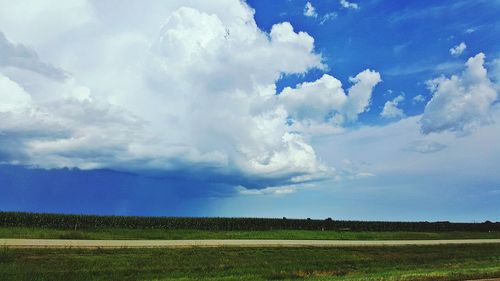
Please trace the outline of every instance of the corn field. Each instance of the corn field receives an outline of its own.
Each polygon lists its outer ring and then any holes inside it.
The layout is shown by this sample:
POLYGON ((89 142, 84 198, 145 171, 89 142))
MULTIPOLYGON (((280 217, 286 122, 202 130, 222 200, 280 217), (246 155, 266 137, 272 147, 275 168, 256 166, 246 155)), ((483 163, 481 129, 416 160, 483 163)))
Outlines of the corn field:
POLYGON ((262 230, 319 230, 354 231, 412 231, 427 232, 450 231, 500 231, 500 222, 466 223, 434 222, 412 222, 356 221, 333 220, 329 218, 324 220, 311 219, 265 218, 212 218, 190 217, 153 217, 119 216, 72 215, 11 212, 0 212, 0 227, 27 227, 61 229, 94 229, 115 228, 138 229, 164 229, 168 230, 183 229, 190 229, 220 231, 226 231, 237 230, 241 231, 262 230))

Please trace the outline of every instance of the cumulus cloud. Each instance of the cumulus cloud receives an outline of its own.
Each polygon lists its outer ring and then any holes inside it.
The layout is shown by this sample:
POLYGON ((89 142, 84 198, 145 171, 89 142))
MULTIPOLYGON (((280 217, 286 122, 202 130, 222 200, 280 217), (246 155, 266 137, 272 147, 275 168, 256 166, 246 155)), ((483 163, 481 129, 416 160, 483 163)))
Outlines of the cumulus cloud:
POLYGON ((353 120, 357 119, 357 115, 367 110, 369 106, 373 87, 383 80, 378 72, 367 69, 358 74, 354 77, 350 77, 350 82, 355 83, 349 90, 349 97, 348 101, 346 105, 346 114, 347 118, 353 120))
POLYGON ((461 44, 455 46, 449 50, 451 55, 455 56, 459 56, 464 52, 467 47, 465 43, 463 42, 459 43, 461 44))
POLYGON ((314 6, 309 2, 307 2, 304 8, 304 15, 308 17, 317 17, 318 15, 316 11, 314 6))
MULTIPOLYGON (((249 188, 264 188, 314 181, 330 176, 333 171, 321 162, 305 136, 313 125, 321 130, 337 130, 344 119, 353 120, 369 106, 372 88, 380 81, 380 74, 367 69, 351 79, 353 85, 346 95, 334 77, 327 77, 315 82, 332 106, 312 115, 302 106, 284 98, 286 93, 277 96, 275 82, 285 74, 302 74, 314 68, 324 70, 323 58, 314 49, 314 39, 307 33, 295 30, 289 22, 276 23, 268 33, 259 29, 254 20, 254 11, 242 1, 228 1, 218 3, 194 2, 188 7, 172 4, 166 18, 157 18, 164 25, 153 30, 131 32, 120 24, 143 22, 138 18, 118 17, 104 27, 90 17, 62 29, 54 25, 55 33, 47 38, 48 42, 35 41, 38 46, 57 41, 61 51, 48 52, 51 59, 65 67, 56 67, 41 61, 35 50, 25 45, 11 43, 2 36, 0 61, 0 95, 2 99, 0 131, 0 158, 1 163, 20 164, 45 168, 75 167, 85 169, 106 168, 129 171, 182 171, 192 177, 206 177, 249 188), (82 39, 82 32, 69 32, 84 23, 94 35, 84 47, 71 43, 82 39), (290 115, 300 119, 303 128, 289 124, 290 115), (67 75, 64 79, 58 79, 54 72, 67 75), (340 104, 335 103, 336 98, 345 100, 340 104)), ((18 29, 5 23, 6 34, 11 34, 18 29)), ((85 2, 90 8, 100 15, 99 6, 85 2)), ((310 86, 301 85, 287 91, 293 92, 310 86)), ((318 102, 325 99, 313 93, 318 102)), ((161 10, 163 1, 155 2, 161 10)), ((64 22, 72 19, 58 18, 64 22)), ((50 8, 37 9, 43 12, 50 8)))
POLYGON ((400 118, 405 116, 405 115, 402 109, 398 108, 399 102, 400 103, 404 100, 404 96, 400 95, 399 95, 391 101, 387 101, 384 105, 383 109, 380 115, 384 118, 400 118))
POLYGON ((359 5, 357 3, 353 3, 346 0, 340 0, 340 3, 343 8, 350 9, 359 9, 359 5))
POLYGON ((331 132, 331 128, 340 128, 345 121, 351 121, 356 120, 358 115, 366 110, 369 106, 373 89, 381 80, 379 73, 368 69, 350 79, 353 84, 348 90, 346 94, 340 81, 331 75, 325 74, 320 78, 313 82, 305 82, 296 86, 295 88, 287 87, 282 91, 278 97, 279 102, 283 105, 289 115, 295 123, 293 127, 302 131, 309 129, 309 133, 320 133, 321 128, 327 132, 331 132), (329 124, 326 128, 322 124, 329 124))
POLYGON ((426 106, 424 113, 421 119, 421 130, 425 135, 434 132, 450 131, 460 134, 468 134, 473 128, 491 121, 490 114, 491 106, 497 99, 498 95, 494 85, 488 77, 487 71, 484 65, 485 56, 482 52, 468 59, 465 70, 460 74, 453 75, 449 78, 441 77, 426 82, 433 96, 426 106))
POLYGON ((88 89, 76 86, 69 82, 59 82, 55 85, 42 85, 53 83, 50 79, 34 84, 40 86, 39 91, 43 92, 46 88, 57 92, 58 97, 42 96, 36 91, 27 92, 23 86, 5 76, 0 74, 0 116, 2 121, 0 125, 0 141, 7 141, 16 145, 8 145, 0 147, 0 155, 9 155, 0 158, 0 162, 10 164, 19 164, 49 168, 76 167, 87 169, 115 166, 123 160, 121 157, 126 157, 127 138, 134 138, 138 136, 137 132, 141 125, 139 121, 131 114, 105 101, 94 100, 87 94, 88 89))

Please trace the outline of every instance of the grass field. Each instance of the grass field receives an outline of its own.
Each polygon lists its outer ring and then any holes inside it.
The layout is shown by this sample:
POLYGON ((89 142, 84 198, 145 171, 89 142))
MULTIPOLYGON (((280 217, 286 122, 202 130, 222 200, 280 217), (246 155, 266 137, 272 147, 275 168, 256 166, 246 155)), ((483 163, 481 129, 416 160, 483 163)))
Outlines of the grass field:
POLYGON ((384 247, 352 248, 197 248, 171 249, 117 249, 113 250, 53 249, 0 249, 0 280, 253 280, 391 280, 464 280, 470 278, 500 277, 500 244, 487 245, 384 247))
MULTIPOLYGON (((460 280, 480 278, 500 277, 500 244, 483 245, 458 245, 336 248, 299 247, 253 248, 226 247, 218 248, 124 249, 24 249, 0 248, 0 280, 228 280, 362 280, 366 281, 401 280, 460 280)), ((445 223, 434 225, 415 223, 402 224, 387 222, 332 222, 326 221, 292 220, 201 219, 105 217, 4 213, 3 225, 0 229, 0 238, 63 239, 161 239, 170 240, 193 239, 290 239, 347 240, 408 240, 431 239, 477 239, 500 238, 500 231, 484 231, 484 227, 496 229, 497 224, 465 224, 472 231, 401 231, 400 227, 443 227, 447 229, 459 228, 463 225, 445 223), (252 225, 264 226, 277 224, 283 226, 314 227, 330 223, 344 223, 371 231, 338 230, 301 230, 283 229, 263 230, 236 230, 232 229, 252 225), (230 230, 201 230, 213 220, 218 228, 226 229, 226 222, 230 230), (184 223, 192 229, 181 229, 168 226, 164 222, 184 223), (400 230, 379 231, 388 228, 396 228, 400 230), (372 226, 380 230, 372 232, 372 226), (146 227, 137 227, 145 223, 146 227)))
POLYGON ((500 238, 500 232, 405 232, 401 231, 375 232, 331 231, 286 230, 260 231, 215 231, 193 230, 172 230, 150 229, 117 229, 113 228, 93 230, 83 230, 79 231, 38 228, 16 227, 0 227, 0 238, 20 238, 43 239, 161 239, 172 240, 185 239, 301 239, 342 240, 405 240, 428 239, 465 239, 500 238))

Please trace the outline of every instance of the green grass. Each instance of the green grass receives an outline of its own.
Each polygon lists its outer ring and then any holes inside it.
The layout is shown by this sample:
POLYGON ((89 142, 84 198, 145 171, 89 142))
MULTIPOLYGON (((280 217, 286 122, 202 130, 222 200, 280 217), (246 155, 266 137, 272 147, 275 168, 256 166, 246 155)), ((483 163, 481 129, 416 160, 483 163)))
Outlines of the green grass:
POLYGON ((490 245, 459 245, 392 247, 340 248, 195 248, 169 249, 97 249, 93 250, 77 249, 0 249, 0 280, 214 280, 341 280, 421 280, 463 280, 471 278, 487 278, 500 277, 500 243, 490 245))
POLYGON ((425 239, 439 239, 500 238, 500 232, 441 232, 437 233, 427 232, 404 232, 400 231, 382 232, 327 231, 289 230, 257 231, 214 231, 192 230, 172 230, 150 229, 114 229, 114 228, 94 230, 83 230, 79 231, 18 227, 0 227, 0 238, 23 238, 56 239, 173 239, 177 240, 182 239, 310 239, 355 240, 402 240, 425 239))

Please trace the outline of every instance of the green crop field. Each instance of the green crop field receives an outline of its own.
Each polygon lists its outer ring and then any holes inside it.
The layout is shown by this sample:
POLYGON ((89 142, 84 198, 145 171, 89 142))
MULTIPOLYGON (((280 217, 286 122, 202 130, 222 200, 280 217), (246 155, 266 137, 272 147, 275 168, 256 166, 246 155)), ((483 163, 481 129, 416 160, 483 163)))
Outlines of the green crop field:
POLYGON ((161 229, 166 230, 185 229, 215 231, 259 231, 278 230, 351 231, 374 231, 378 232, 385 231, 428 232, 443 232, 456 231, 467 232, 471 231, 478 232, 489 232, 500 231, 500 222, 467 223, 433 222, 406 222, 360 221, 333 220, 329 218, 322 220, 315 219, 263 218, 201 218, 179 217, 147 217, 113 216, 73 215, 6 212, 0 212, 0 227, 22 227, 45 228, 72 230, 121 228, 126 229, 161 229))
MULTIPOLYGON (((460 245, 328 248, 308 247, 245 248, 233 247, 207 248, 109 249, 28 249, 0 248, 0 280, 236 280, 395 280, 460 280, 480 278, 500 277, 500 244, 476 245, 460 245)), ((0 213, 0 238, 89 239, 323 239, 356 240, 457 239, 480 238, 500 238, 499 224, 488 222, 483 223, 413 222, 367 222, 324 220, 262 219, 242 218, 187 218, 117 217, 16 213, 0 213)))
POLYGON ((460 245, 389 247, 343 248, 194 248, 172 249, 97 249, 93 250, 75 249, 0 249, 0 280, 182 280, 343 280, 463 280, 471 278, 487 278, 500 277, 500 244, 491 245, 460 245))
POLYGON ((325 231, 303 230, 279 230, 257 231, 209 231, 205 230, 181 229, 168 230, 162 229, 135 229, 113 228, 89 229, 75 231, 71 230, 44 228, 16 227, 0 227, 0 238, 50 239, 88 239, 92 240, 99 239, 161 239, 170 240, 193 239, 300 239, 323 240, 409 240, 432 239, 500 239, 500 232, 460 232, 456 231, 444 232, 424 232, 390 231, 379 232, 371 231, 325 231))
POLYGON ((326 220, 292 219, 238 218, 192 218, 101 216, 45 214, 0 212, 0 238, 79 239, 315 239, 356 240, 394 240, 500 238, 500 224, 491 222, 479 223, 419 222, 374 222, 326 220))

